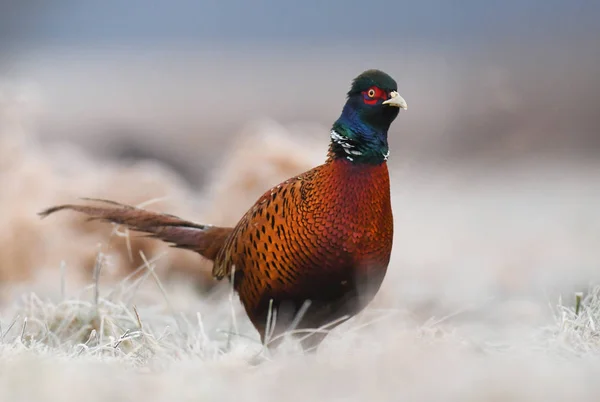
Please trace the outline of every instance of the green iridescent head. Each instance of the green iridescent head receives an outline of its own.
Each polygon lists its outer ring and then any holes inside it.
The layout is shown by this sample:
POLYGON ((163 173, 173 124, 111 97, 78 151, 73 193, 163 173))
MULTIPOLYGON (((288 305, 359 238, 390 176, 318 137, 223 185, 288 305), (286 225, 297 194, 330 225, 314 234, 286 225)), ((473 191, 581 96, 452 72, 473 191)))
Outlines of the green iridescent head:
POLYGON ((398 94, 396 81, 389 75, 379 70, 367 70, 354 79, 350 89, 347 94, 347 101, 338 120, 334 123, 331 134, 332 138, 331 150, 336 157, 345 158, 356 163, 381 163, 385 161, 389 153, 387 138, 388 129, 398 114, 400 109, 407 109, 406 101, 398 94))

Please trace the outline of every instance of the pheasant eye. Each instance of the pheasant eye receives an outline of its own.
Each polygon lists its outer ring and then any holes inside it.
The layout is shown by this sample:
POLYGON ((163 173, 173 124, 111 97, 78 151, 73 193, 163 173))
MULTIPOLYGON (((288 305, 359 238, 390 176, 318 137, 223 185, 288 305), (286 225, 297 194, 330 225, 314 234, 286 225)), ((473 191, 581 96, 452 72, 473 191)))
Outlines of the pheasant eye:
POLYGON ((375 97, 376 93, 375 89, 371 88, 370 90, 369 88, 367 95, 371 98, 375 97))

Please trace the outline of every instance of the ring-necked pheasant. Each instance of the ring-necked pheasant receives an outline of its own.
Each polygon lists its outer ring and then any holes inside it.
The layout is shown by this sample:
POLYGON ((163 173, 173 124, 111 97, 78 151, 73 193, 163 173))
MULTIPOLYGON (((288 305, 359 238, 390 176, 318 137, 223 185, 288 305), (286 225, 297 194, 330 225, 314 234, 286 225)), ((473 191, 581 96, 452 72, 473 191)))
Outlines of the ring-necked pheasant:
MULTIPOLYGON (((233 228, 218 227, 190 222, 171 215, 157 213, 109 201, 101 201, 104 205, 63 205, 50 208, 39 214, 43 217, 63 209, 81 212, 91 217, 124 225, 133 230, 148 233, 177 247, 192 250, 214 262, 213 274, 216 279, 229 278, 263 342, 284 332, 293 323, 297 329, 313 329, 357 314, 373 299, 385 276, 392 248, 393 226, 388 169, 386 162, 389 154, 387 133, 400 108, 407 109, 406 101, 398 94, 396 81, 380 70, 367 70, 354 79, 341 115, 331 129, 331 142, 325 163, 267 190, 233 228)), ((314 332, 301 340, 304 347, 316 347, 325 336, 323 332, 314 332)))

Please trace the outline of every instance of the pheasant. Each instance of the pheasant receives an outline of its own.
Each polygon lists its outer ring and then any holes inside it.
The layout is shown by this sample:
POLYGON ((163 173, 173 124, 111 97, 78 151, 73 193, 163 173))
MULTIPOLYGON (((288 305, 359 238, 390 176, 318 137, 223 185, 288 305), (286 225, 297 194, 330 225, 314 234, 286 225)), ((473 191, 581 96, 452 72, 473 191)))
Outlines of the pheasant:
POLYGON ((316 349, 326 335, 326 331, 314 331, 329 324, 330 329, 360 312, 374 297, 383 281, 390 260, 393 238, 393 223, 387 162, 389 152, 387 135, 389 127, 401 109, 408 109, 405 100, 398 94, 396 81, 381 70, 367 70, 353 80, 340 116, 333 125, 330 133, 331 139, 326 160, 323 164, 283 182, 264 193, 233 228, 196 223, 173 216, 104 200, 97 200, 101 205, 58 205, 40 212, 42 218, 61 210, 71 210, 86 214, 89 218, 112 222, 160 239, 176 247, 194 251, 213 262, 213 275, 218 281, 226 277, 231 281, 249 318, 260 335, 263 344, 276 345, 284 332, 294 327, 297 333, 306 332, 299 338, 303 349, 316 349))

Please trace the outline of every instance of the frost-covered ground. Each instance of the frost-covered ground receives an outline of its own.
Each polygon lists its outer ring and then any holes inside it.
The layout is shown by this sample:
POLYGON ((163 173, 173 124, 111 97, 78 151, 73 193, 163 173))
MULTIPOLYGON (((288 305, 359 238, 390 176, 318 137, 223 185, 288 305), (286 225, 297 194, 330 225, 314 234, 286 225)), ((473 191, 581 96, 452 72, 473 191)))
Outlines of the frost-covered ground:
POLYGON ((367 311, 334 331, 316 354, 303 356, 290 346, 274 356, 261 354, 258 338, 226 284, 200 289, 186 279, 207 267, 184 252, 134 242, 130 256, 125 237, 114 235, 111 225, 88 226, 76 215, 62 214, 40 221, 34 214, 45 206, 82 196, 102 196, 135 203, 170 195, 170 199, 159 207, 198 220, 224 224, 233 222, 265 187, 322 159, 322 151, 272 122, 250 126, 209 175, 209 182, 201 190, 189 189, 177 174, 158 162, 124 165, 94 161, 91 156, 71 146, 41 147, 29 133, 33 130, 2 117, 0 172, 4 191, 0 195, 0 238, 2 286, 0 292, 0 401, 109 401, 286 400, 531 401, 598 400, 600 365, 598 325, 600 313, 600 250, 600 165, 553 158, 500 167, 431 164, 410 160, 395 164, 392 171, 395 242, 389 274, 378 297, 367 311), (583 302, 575 314, 576 292, 583 292, 583 302), (137 271, 122 268, 127 265, 140 265, 137 271))
MULTIPOLYGON (((600 389, 595 379, 600 372, 597 326, 600 315, 598 308, 599 290, 595 289, 582 304, 578 316, 571 308, 556 308, 556 320, 543 327, 532 325, 518 337, 492 341, 483 331, 436 319, 420 322, 407 312, 408 306, 391 306, 386 309, 372 309, 343 329, 335 331, 316 355, 304 356, 292 352, 266 357, 258 367, 251 363, 261 347, 245 336, 253 336, 249 326, 238 316, 237 335, 227 297, 220 304, 204 300, 177 286, 165 289, 167 296, 160 302, 151 302, 152 289, 134 291, 136 283, 123 282, 118 286, 102 290, 96 300, 94 288, 48 299, 24 292, 21 300, 3 312, 1 358, 2 383, 0 397, 5 401, 145 400, 149 401, 228 400, 435 400, 453 401, 512 400, 571 400, 594 401, 600 389)), ((495 326, 483 317, 476 320, 475 327, 495 326)), ((143 280, 157 286, 150 273, 143 280)), ((518 324, 507 321, 506 326, 516 328, 518 324)))

